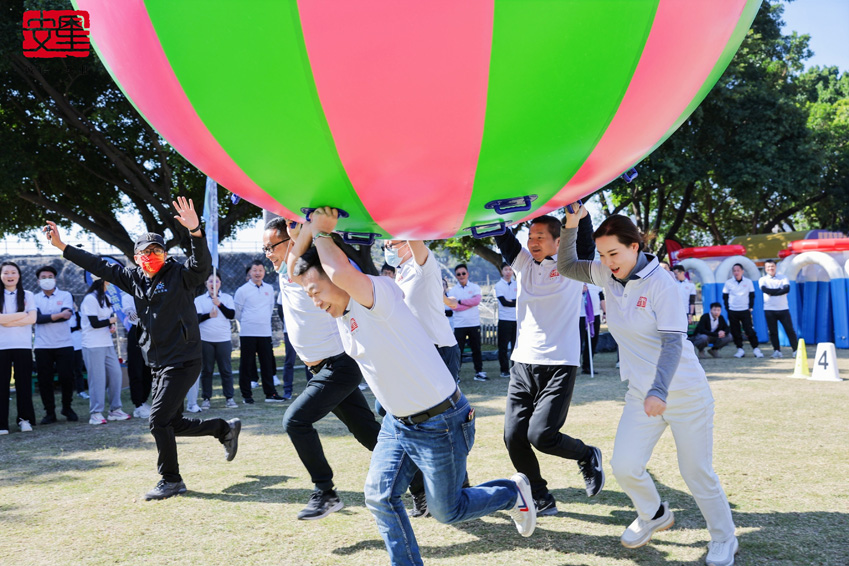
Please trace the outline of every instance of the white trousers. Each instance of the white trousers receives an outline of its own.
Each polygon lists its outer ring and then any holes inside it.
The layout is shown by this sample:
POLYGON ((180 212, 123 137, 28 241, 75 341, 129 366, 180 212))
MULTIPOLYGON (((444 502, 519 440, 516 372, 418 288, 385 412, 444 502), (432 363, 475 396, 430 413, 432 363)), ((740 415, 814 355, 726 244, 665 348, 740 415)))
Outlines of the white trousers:
POLYGON ((640 518, 647 521, 653 518, 662 503, 655 484, 645 469, 654 448, 667 426, 671 428, 677 450, 679 470, 704 517, 712 540, 722 542, 734 536, 735 528, 727 498, 712 465, 714 400, 706 381, 703 386, 669 393, 665 412, 661 416, 649 417, 644 410, 644 395, 632 388, 626 393, 624 410, 619 423, 610 464, 617 481, 632 501, 640 518))

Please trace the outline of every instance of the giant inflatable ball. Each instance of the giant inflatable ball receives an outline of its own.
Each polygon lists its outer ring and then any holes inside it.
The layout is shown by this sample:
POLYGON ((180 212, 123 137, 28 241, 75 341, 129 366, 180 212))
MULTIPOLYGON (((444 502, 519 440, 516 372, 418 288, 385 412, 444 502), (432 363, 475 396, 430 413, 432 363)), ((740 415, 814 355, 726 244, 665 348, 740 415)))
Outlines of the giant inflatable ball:
POLYGON ((122 91, 151 125, 182 155, 225 188, 263 208, 289 218, 302 218, 306 209, 329 205, 346 211, 338 229, 363 242, 374 236, 438 240, 468 233, 488 234, 507 224, 552 211, 593 192, 629 170, 668 137, 686 119, 718 80, 745 36, 761 2, 757 0, 261 0, 238 2, 197 0, 75 0, 76 9, 90 12, 92 43, 122 91))

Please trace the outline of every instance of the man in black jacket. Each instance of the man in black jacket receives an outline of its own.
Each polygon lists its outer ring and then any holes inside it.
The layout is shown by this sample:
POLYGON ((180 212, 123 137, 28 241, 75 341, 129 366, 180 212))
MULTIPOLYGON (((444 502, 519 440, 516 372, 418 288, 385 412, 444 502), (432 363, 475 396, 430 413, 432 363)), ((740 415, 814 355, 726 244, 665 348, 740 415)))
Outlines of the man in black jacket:
POLYGON ((206 420, 188 419, 182 415, 184 397, 197 379, 201 368, 201 344, 198 320, 193 301, 197 287, 202 284, 211 268, 211 257, 192 201, 180 196, 173 204, 179 215, 174 217, 191 233, 192 253, 184 265, 167 256, 163 236, 151 232, 136 240, 134 261, 141 267, 130 268, 108 263, 97 256, 62 242, 56 224, 49 220, 44 230, 49 242, 63 252, 63 257, 93 274, 110 282, 134 297, 139 327, 139 343, 146 363, 153 371, 152 401, 149 424, 158 449, 158 470, 163 479, 145 496, 146 500, 163 499, 187 492, 179 472, 175 436, 214 436, 224 445, 226 458, 229 462, 235 457, 241 425, 239 418, 228 421, 219 418, 206 420))
POLYGON ((709 344, 713 344, 708 353, 715 358, 719 356, 719 350, 734 340, 730 335, 727 323, 721 313, 722 309, 722 304, 715 302, 710 305, 710 313, 703 314, 698 323, 693 335, 689 338, 697 349, 700 357, 704 356, 704 350, 709 344))

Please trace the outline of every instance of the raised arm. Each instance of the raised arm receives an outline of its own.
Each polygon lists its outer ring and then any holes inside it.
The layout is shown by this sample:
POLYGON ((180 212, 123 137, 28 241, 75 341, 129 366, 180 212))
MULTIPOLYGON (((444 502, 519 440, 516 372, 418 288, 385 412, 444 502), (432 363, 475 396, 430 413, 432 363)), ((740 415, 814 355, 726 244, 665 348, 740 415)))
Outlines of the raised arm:
POLYGON ((201 225, 192 200, 184 197, 177 197, 177 201, 172 201, 172 205, 178 213, 174 218, 189 231, 191 236, 190 240, 191 252, 184 265, 183 280, 187 288, 193 289, 203 283, 212 268, 212 261, 208 246, 205 239, 201 225))
POLYGON ((430 252, 424 242, 420 240, 408 240, 407 242, 412 252, 414 261, 421 266, 425 264, 429 256, 430 252))
MULTIPOLYGON (((561 276, 586 283, 593 283, 591 276, 592 261, 585 259, 579 259, 577 245, 578 233, 582 218, 588 214, 583 206, 573 202, 571 206, 575 213, 566 212, 564 223, 561 233, 558 251, 558 271, 561 276)), ((586 221, 582 230, 586 231, 586 221)), ((589 223, 590 234, 593 227, 589 223)), ((582 250, 586 253, 586 249, 582 250)))
POLYGON ((334 284, 349 294, 353 300, 367 308, 371 308, 374 304, 374 291, 372 281, 349 262, 348 258, 333 240, 331 235, 336 226, 338 219, 338 212, 335 208, 327 207, 316 208, 311 215, 311 221, 304 225, 303 230, 309 228, 324 271, 334 284))
POLYGON ((498 246, 503 258, 511 266, 521 251, 522 247, 518 240, 510 228, 508 228, 503 235, 495 236, 495 241, 498 246))

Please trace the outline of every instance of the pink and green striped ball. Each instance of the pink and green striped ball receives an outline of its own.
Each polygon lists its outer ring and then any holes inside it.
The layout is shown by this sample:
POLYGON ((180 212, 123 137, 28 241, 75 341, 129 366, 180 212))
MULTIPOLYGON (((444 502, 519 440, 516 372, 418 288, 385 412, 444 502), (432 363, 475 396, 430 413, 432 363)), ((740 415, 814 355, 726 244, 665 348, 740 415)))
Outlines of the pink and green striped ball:
POLYGON ((75 0, 76 9, 89 11, 93 44, 120 88, 150 124, 187 159, 227 189, 265 209, 289 218, 303 217, 302 208, 333 206, 347 211, 339 230, 397 238, 443 239, 503 221, 509 224, 553 211, 606 185, 660 145, 696 108, 723 72, 747 33, 761 0, 260 0, 241 2, 198 0, 75 0), (507 206, 497 210, 486 204, 500 200, 507 206), (513 205, 531 201, 527 211, 513 205))

